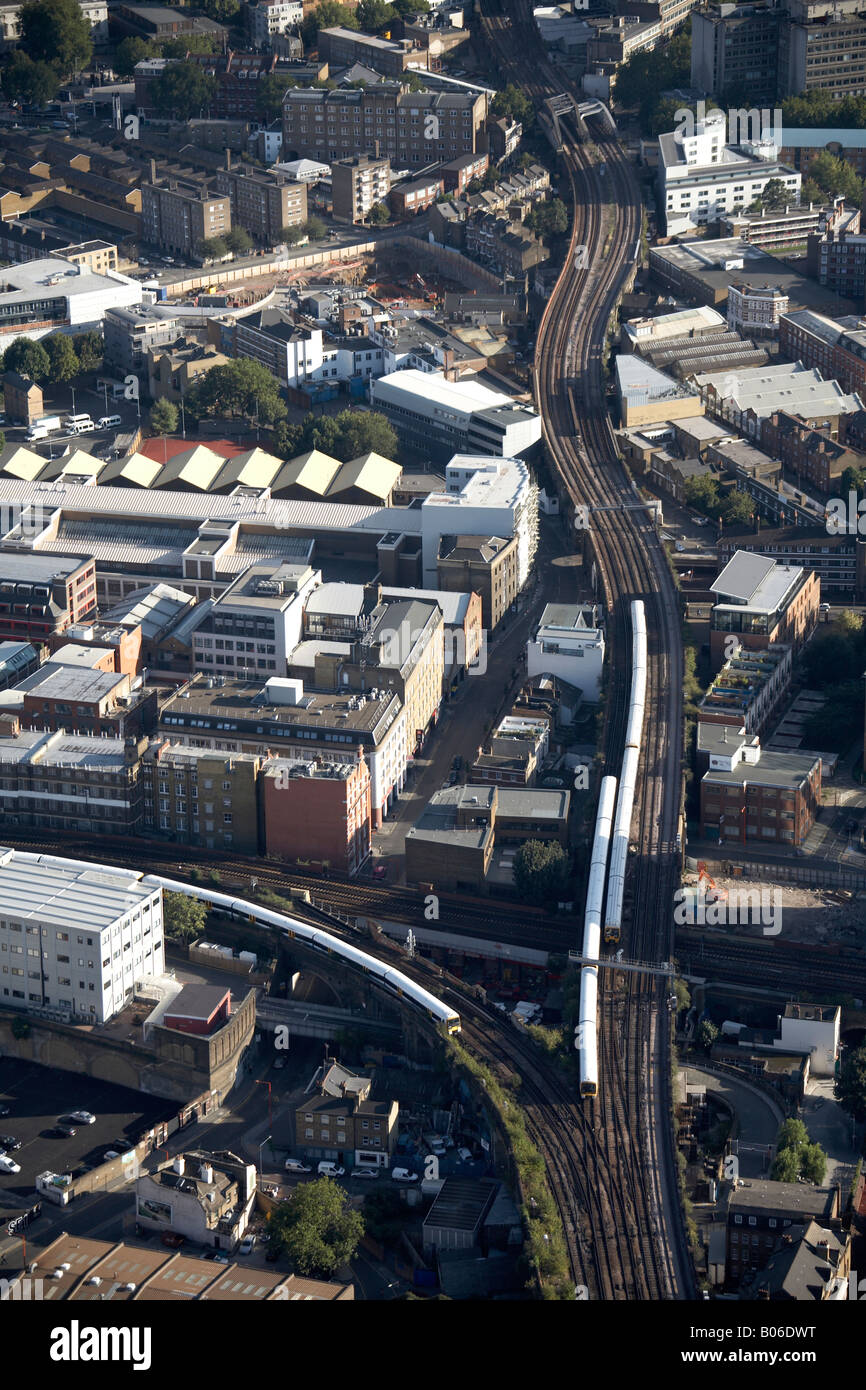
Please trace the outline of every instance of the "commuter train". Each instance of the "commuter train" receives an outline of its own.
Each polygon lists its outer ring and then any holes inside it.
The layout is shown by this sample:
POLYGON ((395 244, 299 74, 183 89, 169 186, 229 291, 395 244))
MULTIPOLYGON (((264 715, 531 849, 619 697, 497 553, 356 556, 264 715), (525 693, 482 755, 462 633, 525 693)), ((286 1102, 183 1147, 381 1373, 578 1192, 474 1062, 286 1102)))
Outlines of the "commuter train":
MULTIPOLYGON (((608 775, 602 781, 594 835, 585 913, 582 956, 586 959, 597 962, 600 953, 602 907, 617 785, 617 779, 608 775)), ((594 1097, 598 1090, 598 966, 584 963, 581 972, 580 1006, 576 1037, 576 1044, 579 1056, 580 1093, 582 1097, 594 1097)))
POLYGON ((647 644, 645 610, 643 602, 638 600, 631 603, 632 641, 632 677, 624 756, 619 785, 618 801, 613 832, 604 925, 604 939, 607 944, 619 942, 621 935, 624 887, 642 734, 645 716, 647 671, 647 644))
MULTIPOLYGON (((408 1000, 453 1035, 461 1032, 461 1019, 457 1013, 404 974, 318 927, 230 895, 156 875, 135 875, 144 887, 161 887, 165 890, 201 900, 243 919, 273 929, 291 939, 298 939, 306 945, 351 964, 374 978, 383 989, 396 997, 408 1000)), ((52 867, 91 870, 128 879, 132 871, 120 868, 44 854, 25 853, 15 850, 16 859, 52 867)))

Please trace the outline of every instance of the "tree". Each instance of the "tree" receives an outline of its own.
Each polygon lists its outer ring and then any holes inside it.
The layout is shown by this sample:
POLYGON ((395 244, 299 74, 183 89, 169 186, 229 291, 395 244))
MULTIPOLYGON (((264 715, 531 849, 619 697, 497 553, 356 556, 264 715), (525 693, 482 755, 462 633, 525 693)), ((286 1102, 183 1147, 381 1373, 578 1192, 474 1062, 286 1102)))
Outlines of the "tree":
POLYGON ((257 113, 261 119, 269 123, 281 116, 286 91, 296 86, 297 82, 275 72, 266 74, 259 80, 256 86, 256 107, 257 113))
POLYGON ((834 1086, 834 1093, 842 1108, 858 1123, 866 1121, 866 1044, 845 1052, 839 1074, 834 1086))
POLYGON ((278 241, 279 241, 289 246, 296 245, 303 240, 305 234, 302 226, 296 224, 283 226, 278 235, 278 241))
POLYGON ((227 240, 222 237, 214 236, 199 241, 196 246, 196 251, 204 259, 221 259, 228 254, 228 247, 227 240))
POLYGON ((159 46, 141 38, 132 35, 123 39, 117 46, 114 53, 113 66, 120 77, 131 77, 138 62, 157 56, 160 52, 159 46))
POLYGON ((719 1029, 717 1025, 709 1019, 703 1019, 700 1023, 697 1030, 697 1043, 709 1054, 719 1035, 719 1029))
POLYGON ((180 120, 186 120, 198 117, 214 98, 217 88, 216 79, 192 62, 182 61, 170 64, 151 85, 151 95, 154 107, 161 115, 180 120))
POLYGON ((17 372, 23 377, 36 382, 43 382, 48 379, 50 372, 50 362, 47 351, 41 343, 22 335, 8 347, 4 355, 3 360, 4 370, 17 372))
POLYGON ((231 228, 225 237, 225 243, 229 250, 236 254, 242 254, 248 251, 252 246, 252 238, 247 230, 241 226, 231 228))
POLYGON ((305 225, 304 231, 311 241, 319 240, 325 236, 327 228, 325 223, 318 217, 314 215, 309 217, 305 225))
POLYGON ((861 494, 866 486, 866 469, 857 469, 853 465, 847 467, 843 472, 840 481, 841 493, 845 497, 851 490, 861 494))
POLYGON ((386 205, 381 202, 377 202, 370 210, 368 217, 369 224, 375 226, 386 224, 390 219, 391 215, 386 205))
POLYGON ((532 902, 546 902, 558 899, 564 890, 567 879, 567 857, 561 845, 556 842, 529 840, 522 843, 515 856, 513 872, 515 886, 521 899, 532 902))
POLYGON ((685 500, 689 506, 701 511, 707 515, 717 516, 720 504, 718 484, 710 474, 705 474, 686 478, 684 489, 685 500))
POLYGON ((93 51, 89 21, 85 18, 77 0, 28 0, 19 11, 20 47, 33 61, 48 63, 61 78, 80 71, 90 62, 93 51))
POLYGON ((780 209, 796 201, 796 195, 791 193, 787 188, 783 180, 779 178, 771 178, 765 185, 760 198, 762 206, 768 210, 780 209))
POLYGON ((179 893, 165 892, 163 909, 165 934, 173 939, 183 942, 192 941, 204 931, 208 914, 207 904, 179 893))
POLYGON ((263 425, 285 419, 286 407, 281 397, 278 380, 262 365, 250 359, 238 359, 215 367, 195 382, 185 398, 187 409, 196 418, 215 415, 241 416, 250 421, 258 419, 263 425))
POLYGON ((667 89, 690 86, 690 23, 679 31, 665 49, 642 50, 632 54, 619 68, 616 75, 614 95, 617 106, 638 107, 640 127, 650 129, 653 114, 660 100, 659 94, 667 89))
POLYGON ((791 1148, 798 1149, 809 1142, 809 1136, 805 1124, 799 1120, 791 1118, 783 1122, 778 1131, 776 1143, 778 1151, 791 1148))
POLYGON ((673 989, 676 996, 677 1004, 677 1012, 688 1010, 691 1006, 691 996, 687 984, 683 979, 675 978, 673 989))
POLYGON ((319 4, 304 17, 300 27, 300 33, 306 47, 314 46, 320 29, 339 27, 358 30, 360 26, 355 10, 340 4, 338 0, 320 0, 319 4))
POLYGON ((522 88, 510 82, 506 87, 497 92, 493 100, 491 109, 494 116, 499 117, 506 117, 523 125, 524 131, 527 131, 534 121, 534 105, 522 88))
POLYGON ((151 426, 155 433, 162 435, 167 435, 176 431, 178 424, 178 408, 173 402, 166 398, 160 398, 154 404, 150 413, 151 426))
POLYGON ((361 30, 371 33, 377 33, 387 28, 395 22, 397 14, 393 6, 385 0, 359 0, 356 11, 358 22, 361 30))
POLYGON ((301 1275, 329 1278, 353 1258, 364 1231, 363 1215, 349 1207, 347 1194, 331 1179, 323 1178, 315 1182, 298 1186, 289 1200, 280 1204, 270 1215, 268 1233, 268 1246, 285 1254, 301 1275))
POLYGON ((80 364, 71 338, 60 333, 54 333, 42 339, 42 344, 49 358, 49 368, 48 381, 52 384, 61 384, 72 380, 80 371, 80 364))
POLYGON ((73 336, 73 345, 79 360, 79 369, 83 373, 95 370, 100 366, 104 355, 104 341, 102 335, 96 330, 87 330, 73 336))
POLYGON ((209 54, 215 52, 219 46, 219 40, 215 35, 207 33, 191 33, 182 37, 160 41, 161 55, 166 58, 179 59, 185 59, 188 54, 209 54))
POLYGON ((231 23, 237 20, 240 12, 240 0, 199 0, 199 7, 210 19, 222 23, 231 23))
POLYGON ((281 457, 291 458, 317 448, 344 463, 369 452, 374 452, 395 461, 398 450, 398 443, 396 434, 386 417, 378 412, 355 408, 343 410, 335 416, 306 416, 300 425, 283 426, 275 440, 281 457))
POLYGON ((2 69, 2 86, 7 99, 42 106, 47 104, 55 98, 60 85, 57 74, 51 66, 41 61, 35 62, 19 49, 12 54, 11 61, 2 69))
POLYGON ((536 205, 528 215, 526 219, 526 225, 539 236, 548 238, 563 234, 568 230, 569 224, 568 210, 562 200, 557 197, 536 205))
POLYGON ((818 1143, 810 1143, 803 1146, 799 1152, 800 1160, 800 1174, 809 1182, 819 1186, 823 1183, 826 1174, 827 1162, 827 1155, 818 1143))
POLYGON ((5 449, 6 445, 6 437, 4 431, 0 430, 0 454, 5 449))
POLYGON ((800 1161, 798 1151, 794 1149, 785 1149, 778 1152, 772 1164, 770 1176, 773 1181, 795 1183, 800 1173, 800 1161))
POLYGON ((747 493, 733 488, 721 500, 719 508, 719 517, 725 526, 731 526, 751 523, 757 503, 747 493))
POLYGON ((827 201, 837 196, 843 196, 845 200, 859 205, 862 197, 863 183, 852 166, 843 158, 839 158, 824 150, 811 160, 808 167, 808 178, 801 193, 801 202, 827 201), (818 189, 818 197, 813 195, 818 189))
POLYGON ((429 13, 430 9, 429 0, 393 0, 392 7, 401 18, 409 18, 417 15, 429 13))
POLYGON ((12 1020, 11 1029, 13 1036, 17 1039, 21 1040, 30 1037, 31 1031, 31 1026, 29 1020, 19 1015, 15 1015, 12 1020))
POLYGON ((826 702, 822 708, 806 720, 803 730, 804 744, 809 748, 845 753, 858 736, 862 739, 864 716, 864 687, 862 676, 834 686, 832 670, 824 673, 824 684, 828 686, 826 702))

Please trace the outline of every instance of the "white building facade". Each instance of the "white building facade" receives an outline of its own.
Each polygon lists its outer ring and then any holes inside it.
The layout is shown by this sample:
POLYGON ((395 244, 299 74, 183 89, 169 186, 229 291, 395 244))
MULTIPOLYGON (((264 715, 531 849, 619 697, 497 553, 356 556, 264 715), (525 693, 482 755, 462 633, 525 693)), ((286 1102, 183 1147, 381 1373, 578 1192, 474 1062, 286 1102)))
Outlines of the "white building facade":
POLYGON ((455 455, 445 469, 446 492, 428 494, 421 507, 422 562, 425 587, 435 588, 440 538, 445 535, 518 536, 518 582, 521 589, 528 578, 537 544, 538 510, 537 492, 526 464, 515 458, 491 459, 469 455, 455 455))
POLYGON ((600 695, 605 649, 604 632, 596 625, 591 612, 578 605, 548 604, 544 609, 535 639, 527 642, 527 676, 550 675, 559 678, 580 689, 586 702, 597 703, 600 695))
POLYGON ((283 34, 299 26, 303 18, 303 6, 300 0, 260 0, 260 3, 247 6, 247 16, 250 35, 253 45, 259 48, 269 48, 272 36, 283 34))
POLYGON ((136 980, 164 973, 162 889, 147 886, 135 872, 84 866, 80 869, 39 863, 38 856, 7 850, 0 855, 0 996, 7 1005, 63 1019, 104 1023, 131 1001, 136 980))

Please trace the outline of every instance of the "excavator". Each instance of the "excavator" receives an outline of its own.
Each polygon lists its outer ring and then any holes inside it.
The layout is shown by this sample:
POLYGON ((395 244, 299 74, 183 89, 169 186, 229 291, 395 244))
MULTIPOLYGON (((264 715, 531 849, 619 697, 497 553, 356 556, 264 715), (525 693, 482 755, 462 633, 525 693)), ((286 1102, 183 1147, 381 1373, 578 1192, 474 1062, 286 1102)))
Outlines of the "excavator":
POLYGON ((700 894, 703 885, 707 885, 703 890, 705 900, 709 903, 726 900, 728 895, 726 890, 720 889, 708 871, 705 862, 698 861, 698 890, 700 894))

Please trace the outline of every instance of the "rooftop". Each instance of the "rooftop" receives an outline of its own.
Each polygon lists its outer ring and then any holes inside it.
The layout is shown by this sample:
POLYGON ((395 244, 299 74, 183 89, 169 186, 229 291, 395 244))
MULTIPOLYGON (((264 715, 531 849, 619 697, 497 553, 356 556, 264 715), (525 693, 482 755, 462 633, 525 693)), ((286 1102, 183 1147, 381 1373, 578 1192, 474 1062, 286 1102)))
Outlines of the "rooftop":
POLYGON ((752 551, 736 551, 709 589, 722 600, 718 607, 745 607, 770 614, 777 612, 788 594, 806 573, 802 568, 778 564, 769 558, 752 551))
POLYGON ((711 769, 704 775, 703 782, 710 784, 716 783, 728 785, 733 781, 743 786, 758 785, 793 790, 799 788, 820 763, 820 758, 808 755, 768 752, 761 748, 759 761, 755 763, 740 761, 730 770, 711 769))
POLYGON ((0 848, 0 913, 25 921, 36 921, 44 926, 68 929, 72 922, 79 929, 99 931, 110 928, 117 920, 161 895, 161 890, 145 883, 137 873, 120 869, 73 868, 36 862, 33 856, 23 856, 14 849, 0 848))

